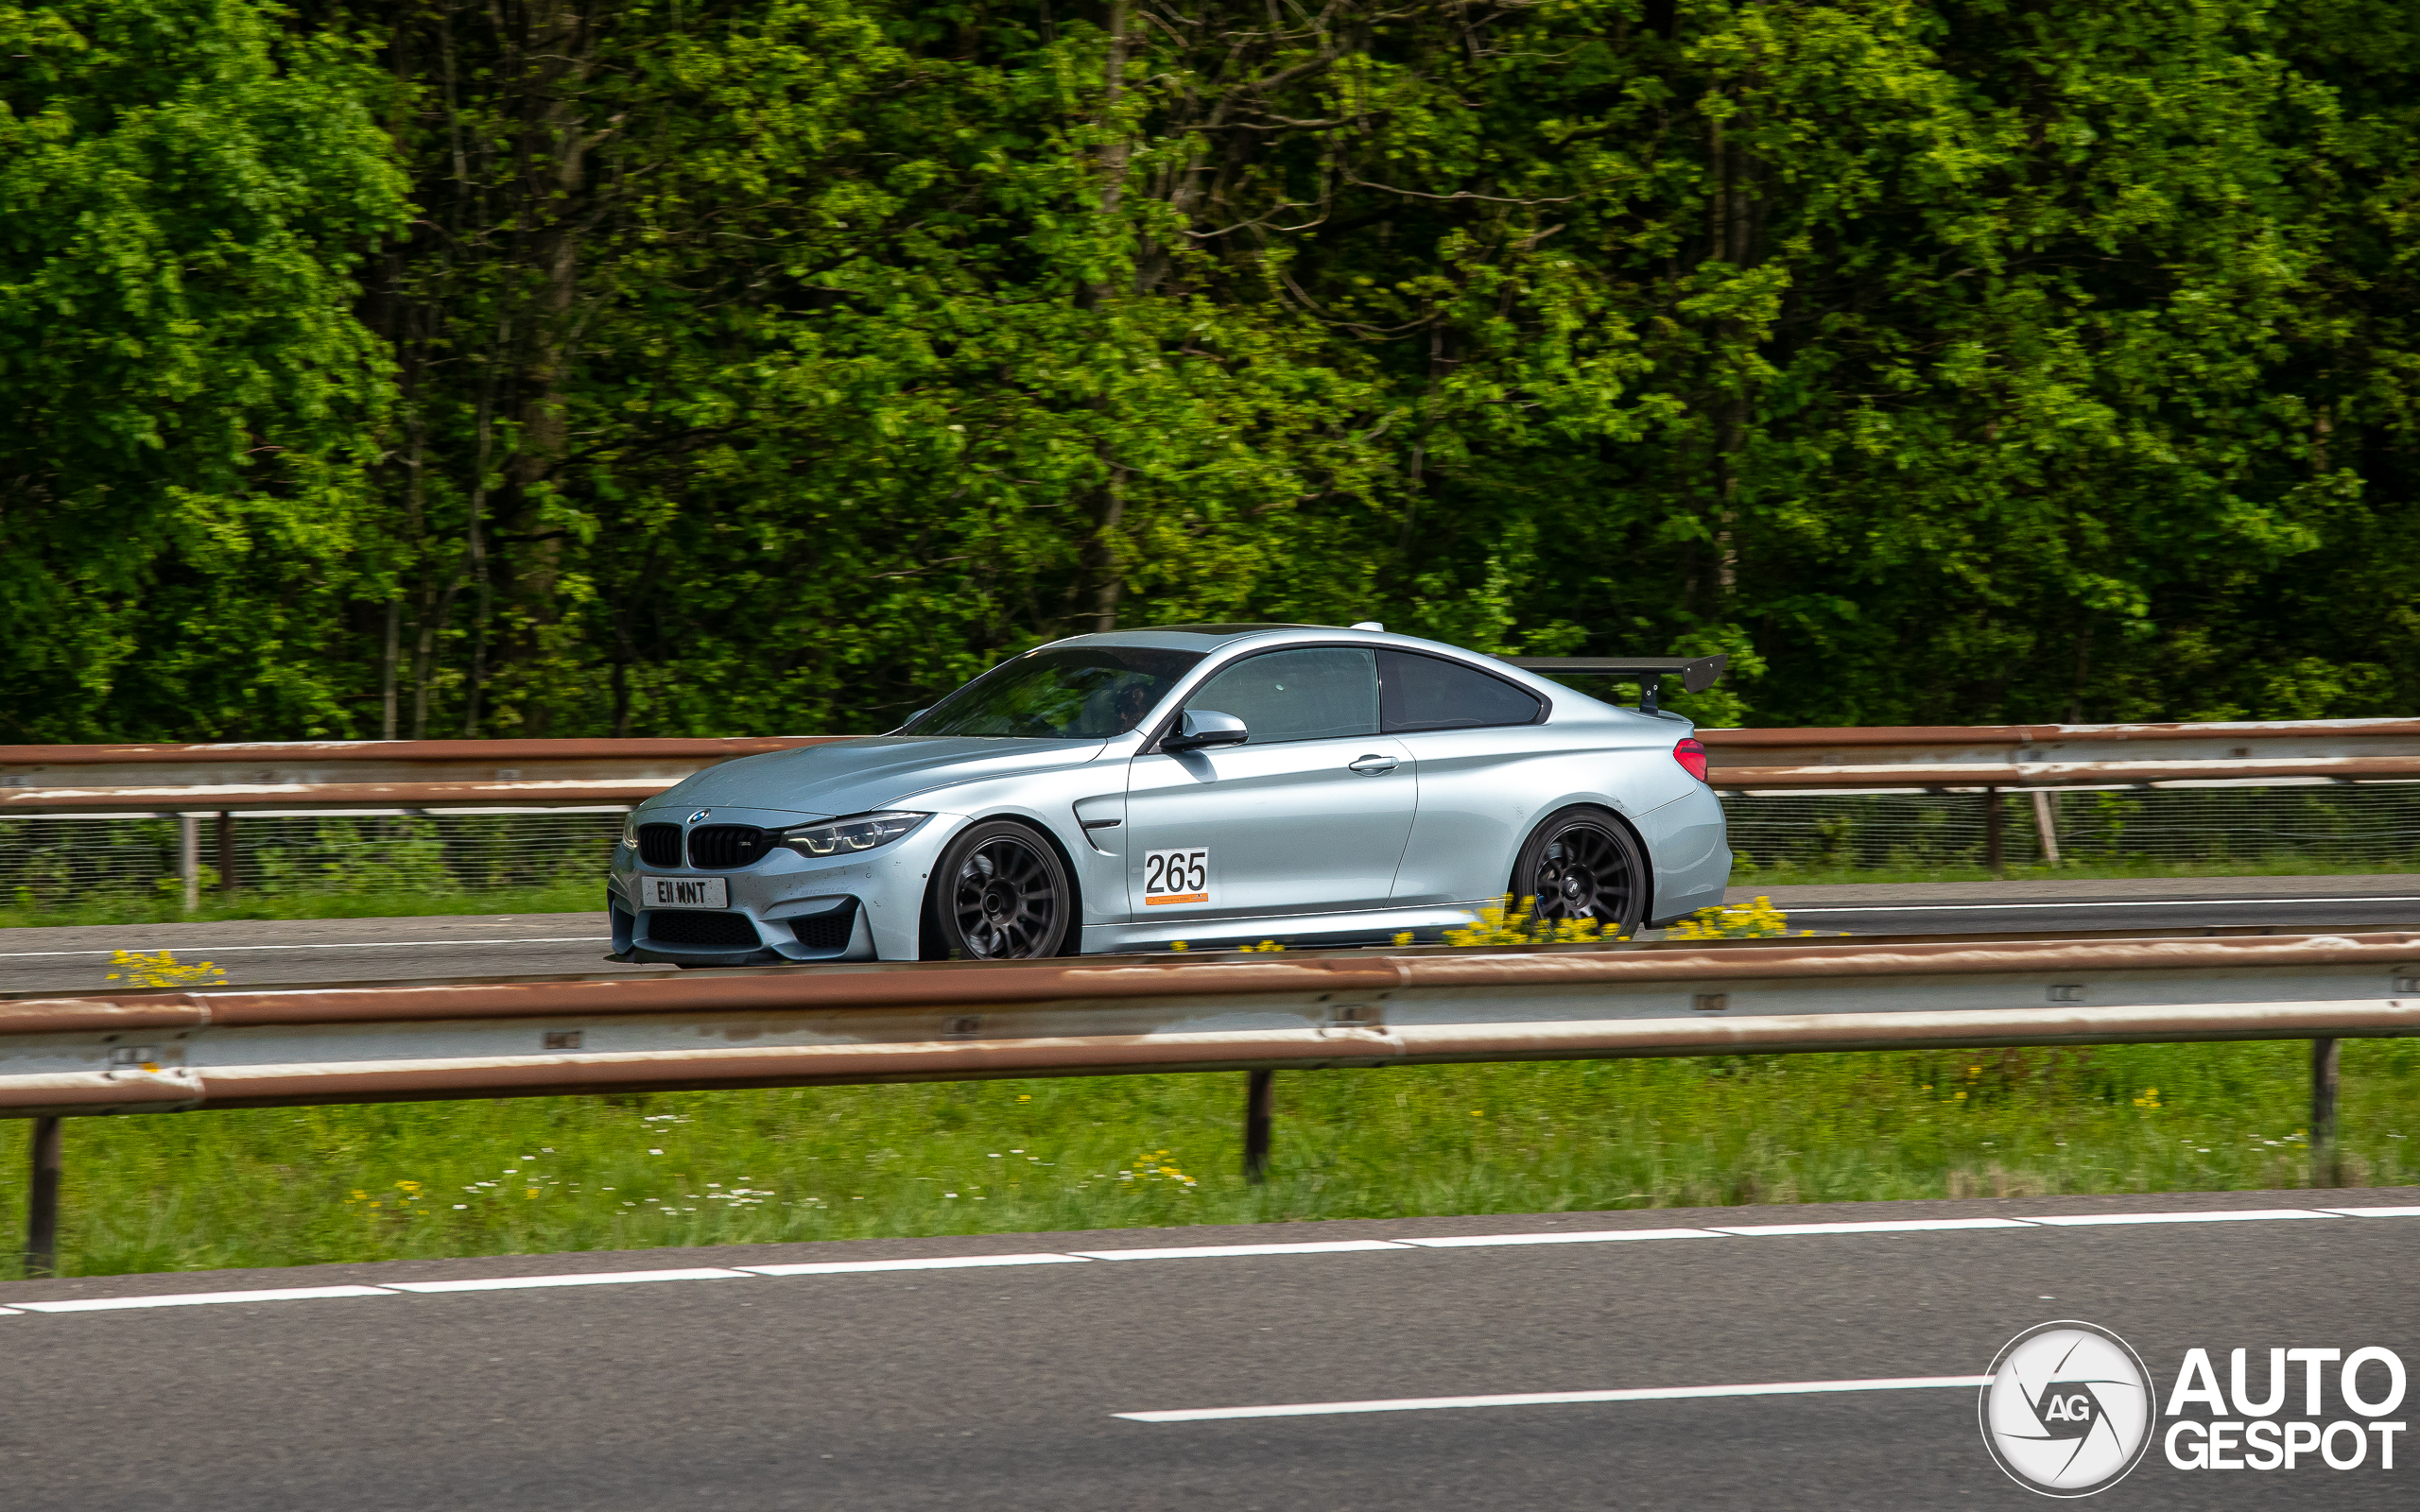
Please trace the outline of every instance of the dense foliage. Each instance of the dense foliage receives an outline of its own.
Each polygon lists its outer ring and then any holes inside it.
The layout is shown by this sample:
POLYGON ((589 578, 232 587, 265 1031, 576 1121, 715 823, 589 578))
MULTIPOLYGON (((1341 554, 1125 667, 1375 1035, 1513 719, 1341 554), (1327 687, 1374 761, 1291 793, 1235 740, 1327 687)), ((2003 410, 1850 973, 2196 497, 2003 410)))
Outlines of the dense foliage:
POLYGON ((995 0, 58 0, 0 14, 0 740, 877 730, 1005 651, 1094 627, 1195 619, 1379 620, 1493 651, 1732 650, 1742 675, 1693 709, 1723 722, 1866 723, 2408 713, 2420 700, 2414 215, 2420 205, 2420 20, 2394 0, 1514 0, 1487 3, 995 0))

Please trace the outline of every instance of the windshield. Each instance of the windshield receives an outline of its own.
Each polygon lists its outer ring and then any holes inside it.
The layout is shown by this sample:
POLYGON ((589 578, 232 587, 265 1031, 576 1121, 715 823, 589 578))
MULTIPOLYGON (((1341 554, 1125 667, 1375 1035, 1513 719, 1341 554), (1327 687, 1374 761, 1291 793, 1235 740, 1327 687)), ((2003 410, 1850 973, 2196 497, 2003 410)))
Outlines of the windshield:
POLYGON ((953 693, 901 729, 906 735, 1000 736, 1050 739, 1107 739, 1132 730, 1205 654, 1192 651, 1115 645, 1035 650, 1003 663, 953 693))

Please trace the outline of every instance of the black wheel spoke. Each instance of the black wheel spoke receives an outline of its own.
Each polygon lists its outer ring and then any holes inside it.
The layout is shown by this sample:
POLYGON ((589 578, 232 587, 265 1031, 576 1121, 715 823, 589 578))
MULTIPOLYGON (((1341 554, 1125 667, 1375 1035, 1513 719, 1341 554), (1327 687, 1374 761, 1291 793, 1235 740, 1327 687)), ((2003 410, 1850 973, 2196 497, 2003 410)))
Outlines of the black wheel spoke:
POLYGON ((1532 908, 1537 919, 1555 921, 1590 918, 1617 926, 1624 922, 1639 884, 1626 848, 1597 821, 1578 817, 1542 838, 1530 874, 1520 880, 1522 893, 1534 899, 1532 908))
POLYGON ((1038 954, 1048 941, 1058 918, 1060 890, 1049 864, 1030 844, 1003 835, 981 843, 964 857, 951 884, 951 913, 966 955, 980 959, 1022 958, 1038 954))

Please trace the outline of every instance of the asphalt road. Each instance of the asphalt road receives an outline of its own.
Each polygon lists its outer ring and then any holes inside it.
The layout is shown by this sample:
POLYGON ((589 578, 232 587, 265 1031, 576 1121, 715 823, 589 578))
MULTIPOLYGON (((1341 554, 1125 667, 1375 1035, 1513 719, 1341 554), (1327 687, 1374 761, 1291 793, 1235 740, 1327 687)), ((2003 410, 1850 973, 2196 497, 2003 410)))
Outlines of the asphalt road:
POLYGON ((2105 880, 2049 883, 1985 883, 1759 887, 1752 884, 1731 887, 1726 901, 1737 903, 1764 893, 1787 912, 1793 926, 1862 934, 1979 933, 2012 931, 2151 930, 2238 926, 2294 929, 2420 927, 2420 876, 2404 874, 2349 876, 2105 880))
MULTIPOLYGON (((182 962, 212 961, 237 986, 583 972, 669 971, 667 967, 627 967, 601 959, 610 943, 602 913, 524 916, 441 916, 401 919, 276 920, 0 930, 0 992, 91 989, 104 986, 112 951, 170 951, 182 962)), ((1911 885, 1734 886, 1731 902, 1769 894, 1798 927, 1858 934, 1989 933, 2004 931, 2152 930, 2219 926, 2327 929, 2420 927, 2420 875, 2363 875, 1911 885)))
POLYGON ((601 958, 612 944, 604 913, 577 914, 230 921, 0 930, 0 991, 89 990, 104 987, 113 951, 171 952, 181 963, 213 962, 234 986, 584 972, 673 972, 672 967, 628 967, 601 958))
MULTIPOLYGON (((2209 1349, 2223 1385, 2232 1349, 2250 1348, 2261 1385, 2268 1348, 2387 1349, 2420 1368, 2411 1254, 2420 1216, 2165 1223, 1401 1247, 1403 1239, 1816 1223, 2414 1204, 2414 1189, 1677 1211, 891 1241, 463 1261, 0 1284, 0 1307, 145 1295, 696 1267, 1322 1241, 1398 1241, 1382 1248, 479 1290, 0 1315, 0 1503, 15 1512, 511 1508, 519 1512, 660 1512, 664 1509, 1258 1509, 1278 1512, 1435 1509, 2040 1507, 1986 1457, 1971 1383, 1686 1400, 1628 1400, 1176 1421, 1132 1420, 1117 1414, 1485 1395, 1982 1376, 2004 1341, 2038 1322, 2082 1318, 2116 1331, 2142 1355, 2164 1403, 2187 1348, 2209 1349)), ((2308 1453, 2290 1471, 2173 1469, 2158 1449, 2096 1504, 2118 1508, 2399 1508, 2413 1505, 2420 1451, 2406 1435, 2394 1466, 2333 1469, 2308 1453)), ((2353 1419, 2329 1371, 2316 1420, 2353 1419)))

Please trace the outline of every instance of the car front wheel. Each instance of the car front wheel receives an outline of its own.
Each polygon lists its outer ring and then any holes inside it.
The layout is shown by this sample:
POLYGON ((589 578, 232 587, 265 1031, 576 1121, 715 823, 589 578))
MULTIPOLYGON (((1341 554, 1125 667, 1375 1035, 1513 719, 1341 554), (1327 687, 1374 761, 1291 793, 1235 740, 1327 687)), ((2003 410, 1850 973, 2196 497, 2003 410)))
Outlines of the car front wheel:
POLYGON ((1517 857, 1510 887, 1516 906, 1523 898, 1533 898, 1534 917, 1544 920, 1598 919, 1606 937, 1632 936, 1643 925, 1649 905, 1650 879, 1643 851, 1625 825, 1607 811, 1586 804, 1558 810, 1536 828, 1517 857))
POLYGON ((998 820, 973 825, 949 846, 937 871, 928 900, 925 934, 927 958, 1002 959, 1042 958, 1059 954, 1067 938, 1076 902, 1066 869, 1052 846, 1032 830, 1014 821, 998 820))

